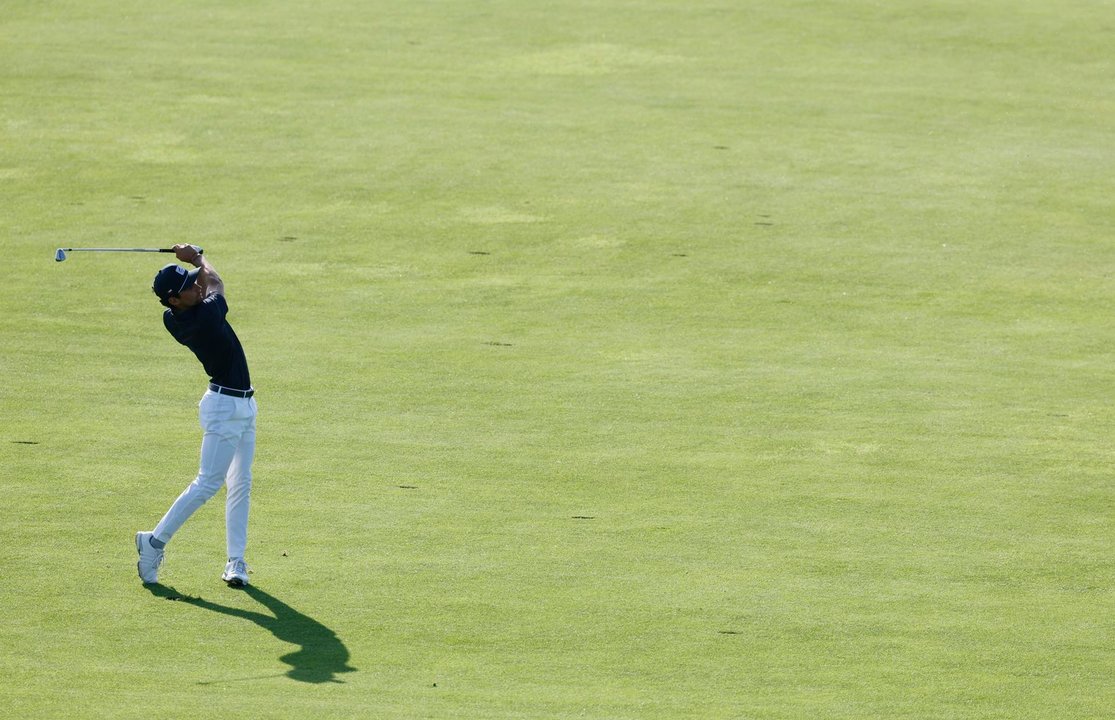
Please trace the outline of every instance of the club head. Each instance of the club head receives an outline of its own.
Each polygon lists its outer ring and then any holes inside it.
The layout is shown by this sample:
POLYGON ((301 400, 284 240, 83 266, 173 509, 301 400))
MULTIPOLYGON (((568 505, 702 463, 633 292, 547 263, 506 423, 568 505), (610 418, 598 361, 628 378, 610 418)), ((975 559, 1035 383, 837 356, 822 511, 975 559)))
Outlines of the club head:
POLYGON ((56 250, 55 259, 56 262, 63 262, 66 258, 66 254, 64 249, 60 248, 56 250))

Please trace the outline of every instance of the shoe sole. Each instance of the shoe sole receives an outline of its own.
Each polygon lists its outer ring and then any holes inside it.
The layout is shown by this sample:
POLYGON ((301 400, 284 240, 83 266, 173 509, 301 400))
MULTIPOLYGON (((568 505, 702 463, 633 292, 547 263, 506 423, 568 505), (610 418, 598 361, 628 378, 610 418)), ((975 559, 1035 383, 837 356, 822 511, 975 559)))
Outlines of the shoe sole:
POLYGON ((237 588, 244 587, 249 583, 237 577, 230 578, 222 577, 222 580, 226 582, 229 587, 237 588))

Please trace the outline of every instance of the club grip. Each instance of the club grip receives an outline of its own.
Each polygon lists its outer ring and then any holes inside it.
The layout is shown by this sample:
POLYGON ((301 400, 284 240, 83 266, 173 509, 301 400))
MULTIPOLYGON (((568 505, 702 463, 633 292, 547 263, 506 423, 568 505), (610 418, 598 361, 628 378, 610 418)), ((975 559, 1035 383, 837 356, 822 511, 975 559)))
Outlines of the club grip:
MULTIPOLYGON (((157 251, 164 253, 171 253, 175 252, 173 248, 162 248, 157 251)), ((204 252, 203 248, 196 246, 192 246, 197 250, 198 254, 203 254, 204 252)))

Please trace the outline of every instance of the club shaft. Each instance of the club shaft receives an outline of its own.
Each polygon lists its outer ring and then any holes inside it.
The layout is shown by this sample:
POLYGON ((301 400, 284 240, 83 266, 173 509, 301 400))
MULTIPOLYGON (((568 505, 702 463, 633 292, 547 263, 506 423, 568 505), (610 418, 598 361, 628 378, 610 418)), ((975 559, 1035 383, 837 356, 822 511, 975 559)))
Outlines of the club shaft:
POLYGON ((166 253, 173 252, 173 249, 147 248, 62 248, 66 252, 84 251, 93 252, 162 252, 166 253))
MULTIPOLYGON (((173 253, 176 251, 172 248, 58 248, 55 254, 55 262, 61 262, 66 259, 67 253, 74 252, 146 252, 173 253)), ((193 246, 199 256, 204 252, 201 247, 193 246)))

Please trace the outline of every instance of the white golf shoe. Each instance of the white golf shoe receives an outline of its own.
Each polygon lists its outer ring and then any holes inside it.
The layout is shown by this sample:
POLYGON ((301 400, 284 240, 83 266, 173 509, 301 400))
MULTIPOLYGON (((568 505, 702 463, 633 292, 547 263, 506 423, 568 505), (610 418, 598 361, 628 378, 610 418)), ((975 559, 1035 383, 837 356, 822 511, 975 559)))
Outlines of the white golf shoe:
POLYGON ((146 584, 156 583, 158 579, 158 572, 164 558, 164 550, 153 547, 150 543, 153 533, 146 531, 136 533, 135 540, 138 556, 137 569, 141 581, 146 584))
POLYGON ((222 575, 222 580, 226 582, 230 587, 242 587, 249 584, 248 569, 245 562, 242 558, 235 558, 229 560, 222 575))

